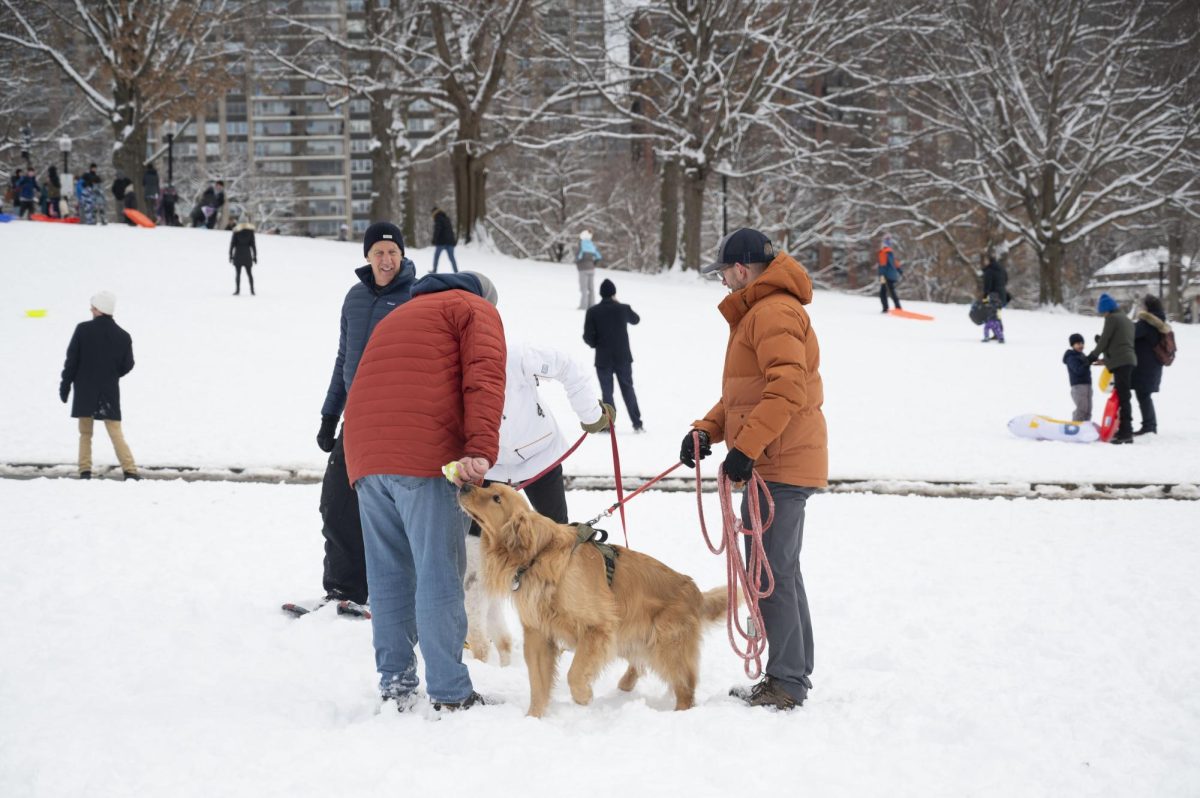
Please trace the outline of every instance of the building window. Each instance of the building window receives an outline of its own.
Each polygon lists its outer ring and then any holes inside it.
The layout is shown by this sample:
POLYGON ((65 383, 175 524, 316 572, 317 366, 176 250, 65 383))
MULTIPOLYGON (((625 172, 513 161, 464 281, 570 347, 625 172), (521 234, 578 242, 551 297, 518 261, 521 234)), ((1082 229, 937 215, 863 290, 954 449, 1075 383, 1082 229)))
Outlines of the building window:
POLYGON ((370 120, 357 119, 350 122, 350 132, 353 134, 370 134, 371 130, 371 125, 370 120))
POLYGON ((355 173, 372 173, 372 161, 369 159, 352 159, 351 164, 351 170, 355 173))
POLYGON ((362 98, 350 100, 350 110, 352 114, 361 115, 369 114, 370 110, 370 101, 362 98))
POLYGON ((377 142, 373 139, 355 139, 351 141, 351 152, 356 153, 370 153, 375 149, 377 142))

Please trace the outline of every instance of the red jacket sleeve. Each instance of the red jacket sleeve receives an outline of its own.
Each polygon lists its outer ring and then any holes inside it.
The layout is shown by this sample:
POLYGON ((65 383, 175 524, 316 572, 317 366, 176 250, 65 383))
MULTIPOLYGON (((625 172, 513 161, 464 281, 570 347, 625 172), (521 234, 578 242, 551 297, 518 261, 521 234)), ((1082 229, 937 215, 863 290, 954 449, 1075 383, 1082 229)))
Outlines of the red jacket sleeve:
POLYGON ((507 350, 501 318, 495 308, 484 300, 466 303, 460 339, 464 412, 465 456, 484 458, 493 466, 498 458, 499 436, 505 393, 507 350))

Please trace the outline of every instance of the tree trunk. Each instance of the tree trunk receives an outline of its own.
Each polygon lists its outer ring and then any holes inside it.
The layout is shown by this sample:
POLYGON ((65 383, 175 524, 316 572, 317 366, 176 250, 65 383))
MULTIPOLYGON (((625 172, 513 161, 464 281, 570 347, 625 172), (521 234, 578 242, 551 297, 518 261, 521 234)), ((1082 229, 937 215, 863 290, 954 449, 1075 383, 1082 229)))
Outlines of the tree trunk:
MULTIPOLYGON (((397 155, 396 138, 393 128, 393 112, 391 100, 378 95, 370 97, 370 128, 372 137, 380 144, 371 152, 372 168, 372 199, 370 209, 370 218, 372 222, 385 220, 394 222, 399 218, 401 206, 400 199, 404 177, 397 168, 397 155)), ((406 234, 406 242, 411 243, 406 234)))
POLYGON ((1168 316, 1172 319, 1178 319, 1182 314, 1181 293, 1182 279, 1182 258, 1184 242, 1184 221, 1183 214, 1176 209, 1172 207, 1167 227, 1168 259, 1168 284, 1166 301, 1168 316))
POLYGON ((1053 239, 1045 244, 1038 254, 1039 260, 1039 304, 1061 305, 1063 300, 1061 275, 1064 256, 1064 248, 1061 240, 1053 239))
POLYGON ((659 270, 671 269, 676 261, 679 234, 678 223, 678 199, 679 165, 674 161, 666 161, 663 165, 660 190, 660 220, 661 232, 659 252, 659 270))
MULTIPOLYGON (((119 121, 113 122, 114 141, 122 146, 113 150, 112 163, 115 171, 132 180, 139 210, 146 211, 142 179, 146 154, 148 131, 138 111, 139 98, 131 87, 117 86, 113 94, 117 104, 119 121)), ((114 212, 118 220, 124 220, 123 209, 119 198, 114 212)), ((104 187, 106 194, 111 194, 110 185, 104 187)))
POLYGON ((684 255, 683 268, 699 270, 701 263, 701 238, 703 217, 704 195, 707 174, 707 170, 697 165, 691 165, 684 170, 683 183, 684 227, 683 235, 684 243, 684 255))

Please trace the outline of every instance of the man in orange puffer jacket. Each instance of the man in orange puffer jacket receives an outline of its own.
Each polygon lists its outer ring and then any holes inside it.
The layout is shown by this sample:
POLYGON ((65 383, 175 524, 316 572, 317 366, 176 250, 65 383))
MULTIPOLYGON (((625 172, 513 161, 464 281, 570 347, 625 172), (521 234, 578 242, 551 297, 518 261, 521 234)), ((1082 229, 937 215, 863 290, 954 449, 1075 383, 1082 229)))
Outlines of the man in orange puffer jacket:
POLYGON ((412 298, 377 325, 359 363, 345 408, 344 437, 348 476, 358 495, 372 608, 373 638, 382 697, 404 711, 413 705, 418 682, 414 646, 419 638, 425 663, 427 693, 435 709, 464 709, 485 701, 474 691, 462 654, 467 628, 462 579, 466 568, 465 536, 469 520, 456 503, 457 488, 442 477, 442 465, 455 461, 461 481, 481 480, 497 459, 505 392, 506 344, 501 319, 494 306, 497 294, 488 277, 472 272, 427 275, 413 285, 412 298))
MULTIPOLYGON (((720 399, 704 418, 693 423, 701 441, 697 452, 691 430, 683 441, 680 458, 688 466, 711 452, 710 444, 725 440, 729 451, 722 468, 733 482, 747 482, 755 469, 766 482, 774 503, 774 521, 762 537, 774 581, 774 591, 760 603, 769 650, 764 679, 748 691, 737 688, 731 692, 751 705, 787 710, 803 703, 812 684, 813 643, 809 609, 799 563, 807 498, 827 484, 828 460, 819 346, 805 306, 813 300, 812 282, 804 268, 786 253, 776 253, 769 239, 759 231, 743 228, 722 239, 717 261, 701 270, 707 273, 720 272, 723 284, 732 292, 718 305, 730 328, 720 399)), ((741 507, 742 524, 750 524, 748 494, 743 495, 741 507)), ((760 509, 764 522, 768 515, 764 500, 760 509)))

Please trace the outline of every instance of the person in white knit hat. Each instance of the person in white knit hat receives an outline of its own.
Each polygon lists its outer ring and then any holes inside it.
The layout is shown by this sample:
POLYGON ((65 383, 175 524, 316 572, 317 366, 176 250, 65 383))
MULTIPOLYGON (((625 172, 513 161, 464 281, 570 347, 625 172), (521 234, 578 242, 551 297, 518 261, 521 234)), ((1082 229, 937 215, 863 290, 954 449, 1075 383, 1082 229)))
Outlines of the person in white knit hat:
POLYGON ((68 347, 60 385, 60 400, 66 404, 73 385, 75 394, 71 415, 79 420, 79 475, 81 479, 90 479, 92 475, 92 436, 94 420, 103 420, 126 480, 140 479, 134 459, 122 433, 119 380, 131 371, 134 365, 131 336, 114 321, 116 298, 110 291, 101 291, 90 298, 92 319, 78 324, 68 347))

